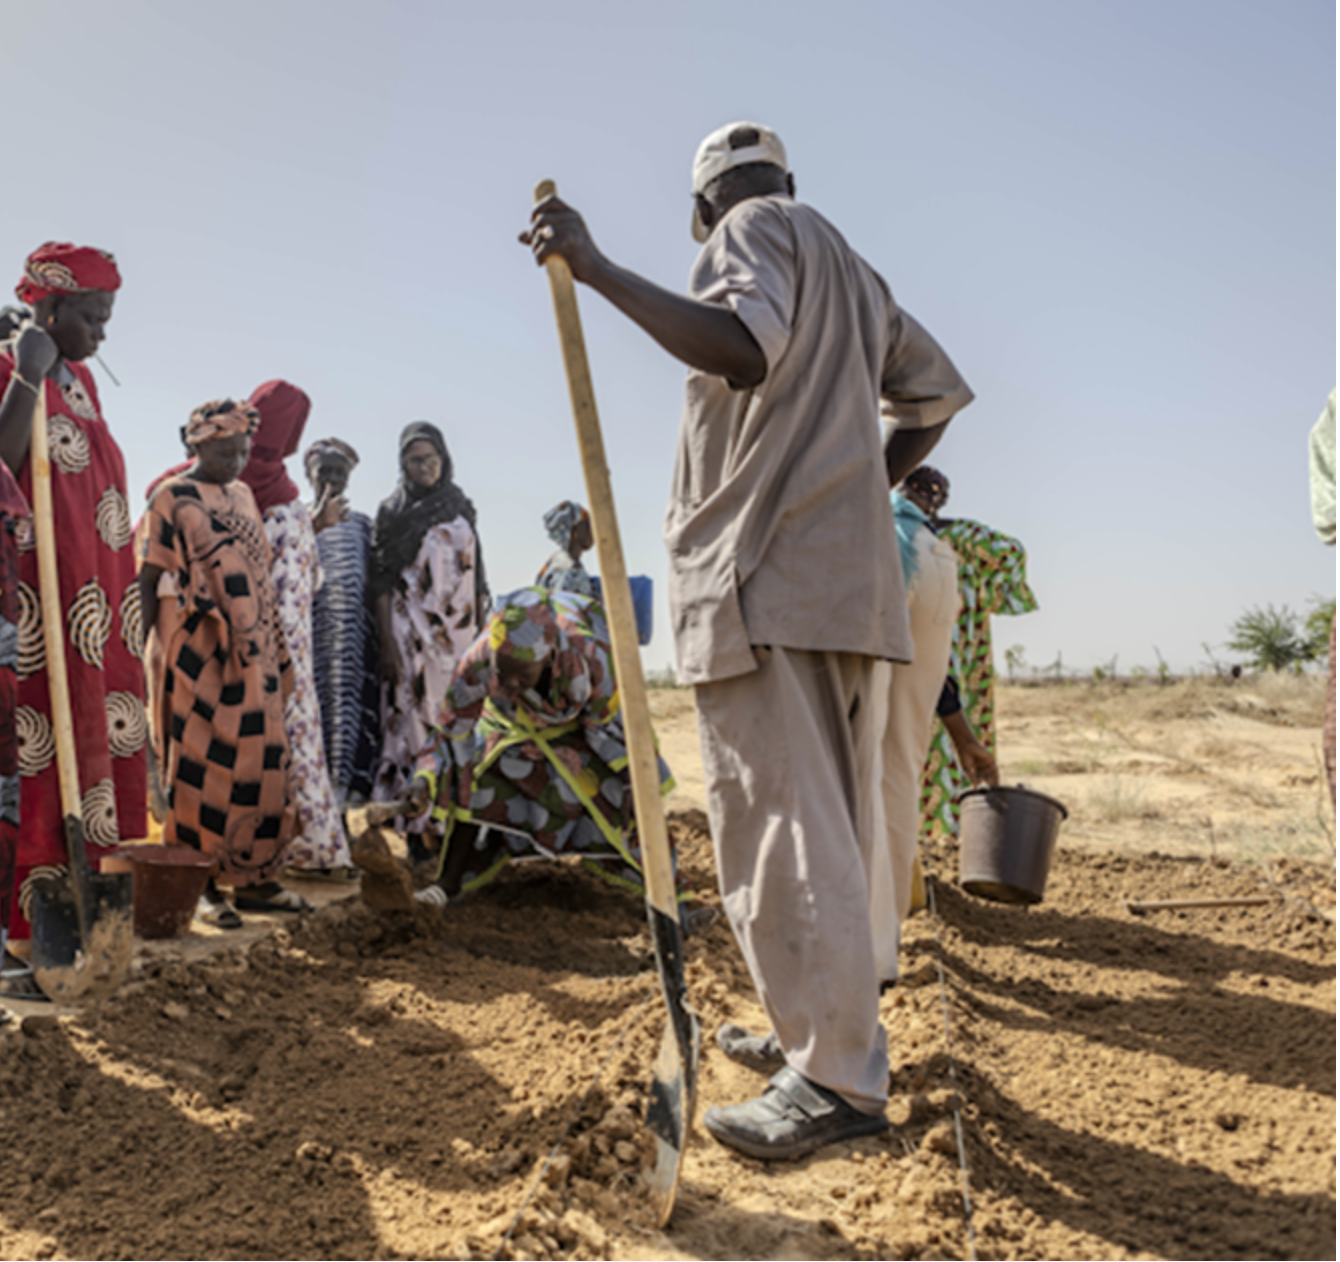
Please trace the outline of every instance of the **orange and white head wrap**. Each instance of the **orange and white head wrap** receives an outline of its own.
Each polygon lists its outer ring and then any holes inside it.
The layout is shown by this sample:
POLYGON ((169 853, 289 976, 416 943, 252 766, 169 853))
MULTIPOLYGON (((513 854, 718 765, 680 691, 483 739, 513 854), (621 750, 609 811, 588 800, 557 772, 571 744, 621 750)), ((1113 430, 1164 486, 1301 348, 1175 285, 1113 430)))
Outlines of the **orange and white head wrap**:
POLYGON ((258 411, 249 402, 224 399, 205 403, 193 411, 183 433, 184 442, 192 446, 211 439, 253 434, 257 429, 260 419, 258 411))

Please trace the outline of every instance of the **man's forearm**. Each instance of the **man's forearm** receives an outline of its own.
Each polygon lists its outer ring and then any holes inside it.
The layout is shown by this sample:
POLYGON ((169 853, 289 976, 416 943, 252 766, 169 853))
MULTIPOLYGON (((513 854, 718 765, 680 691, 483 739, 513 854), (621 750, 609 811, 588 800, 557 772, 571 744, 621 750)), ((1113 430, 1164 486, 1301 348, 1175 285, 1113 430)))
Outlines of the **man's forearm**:
POLYGON ((949 422, 945 421, 935 425, 917 429, 896 429, 886 435, 884 446, 885 459, 890 488, 897 486, 906 476, 921 464, 939 442, 949 422))
POLYGON ((706 303, 674 293, 606 260, 586 282, 652 336, 669 353, 695 369, 724 378, 733 386, 747 389, 760 383, 766 375, 766 359, 744 323, 730 309, 706 303))
POLYGON ((884 466, 888 471, 888 485, 893 488, 926 459, 942 437, 949 422, 943 421, 937 425, 928 425, 922 430, 893 430, 884 436, 884 466))

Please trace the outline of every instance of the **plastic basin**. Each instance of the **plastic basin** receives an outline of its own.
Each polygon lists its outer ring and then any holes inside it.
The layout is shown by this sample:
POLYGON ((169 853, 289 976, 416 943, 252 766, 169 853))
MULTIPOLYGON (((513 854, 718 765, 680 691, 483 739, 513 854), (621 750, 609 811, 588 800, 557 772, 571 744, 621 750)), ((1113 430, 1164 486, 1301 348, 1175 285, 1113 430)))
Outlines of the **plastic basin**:
POLYGON ((149 844, 123 847, 101 860, 102 872, 129 871, 133 874, 134 908, 133 918, 135 935, 143 939, 163 939, 183 936, 187 932, 214 863, 209 857, 190 847, 149 844))

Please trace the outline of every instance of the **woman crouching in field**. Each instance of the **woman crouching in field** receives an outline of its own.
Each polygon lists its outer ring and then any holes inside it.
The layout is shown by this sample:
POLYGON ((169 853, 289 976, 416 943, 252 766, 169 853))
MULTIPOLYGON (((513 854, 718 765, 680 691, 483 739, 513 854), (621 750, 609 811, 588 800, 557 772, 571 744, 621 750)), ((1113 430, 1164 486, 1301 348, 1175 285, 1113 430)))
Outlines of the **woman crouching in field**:
MULTIPOLYGON (((250 404, 224 400, 198 407, 182 433, 195 464, 160 484, 147 510, 140 579, 145 624, 159 640, 161 668, 148 680, 157 751, 167 787, 169 811, 164 826, 164 842, 190 845, 215 858, 217 882, 235 887, 237 909, 248 911, 300 911, 310 905, 274 880, 295 824, 288 791, 289 755, 283 707, 292 674, 271 578, 271 555, 253 493, 237 479, 247 462, 259 415, 250 404)), ((221 927, 239 927, 240 919, 212 879, 200 908, 202 918, 221 927)))
MULTIPOLYGON (((600 606, 587 598, 533 587, 510 594, 462 659, 439 710, 439 723, 419 757, 409 792, 409 815, 420 815, 431 806, 435 826, 443 831, 445 853, 436 883, 419 893, 420 901, 439 903, 487 883, 512 857, 581 855, 586 866, 614 884, 641 891, 643 883, 629 778, 627 752, 607 626, 600 606)), ((663 794, 674 786, 665 762, 659 761, 663 794)))

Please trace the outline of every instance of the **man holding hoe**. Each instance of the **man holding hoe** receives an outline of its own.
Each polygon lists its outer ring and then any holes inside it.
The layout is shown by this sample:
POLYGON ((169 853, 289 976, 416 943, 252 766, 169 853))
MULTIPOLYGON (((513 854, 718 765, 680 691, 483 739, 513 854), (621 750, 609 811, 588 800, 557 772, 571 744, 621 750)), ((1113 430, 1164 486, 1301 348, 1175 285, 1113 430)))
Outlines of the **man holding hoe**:
POLYGON ((895 303, 886 284, 817 212, 797 202, 782 143, 768 127, 741 122, 717 130, 700 145, 693 168, 694 235, 703 245, 684 298, 619 267, 599 252, 578 213, 555 197, 539 203, 522 238, 540 263, 558 253, 577 279, 603 295, 691 369, 665 534, 670 553, 670 593, 680 679, 695 686, 711 826, 724 906, 776 1035, 747 1041, 781 1051, 786 1063, 757 1100, 707 1111, 703 1122, 718 1140, 763 1160, 801 1156, 824 1144, 884 1130, 889 1068, 869 921, 868 860, 873 843, 871 801, 882 733, 872 730, 868 692, 877 659, 911 660, 912 648, 888 489, 922 461, 972 393, 936 342, 895 303), (891 424, 881 452, 880 411, 891 424))

